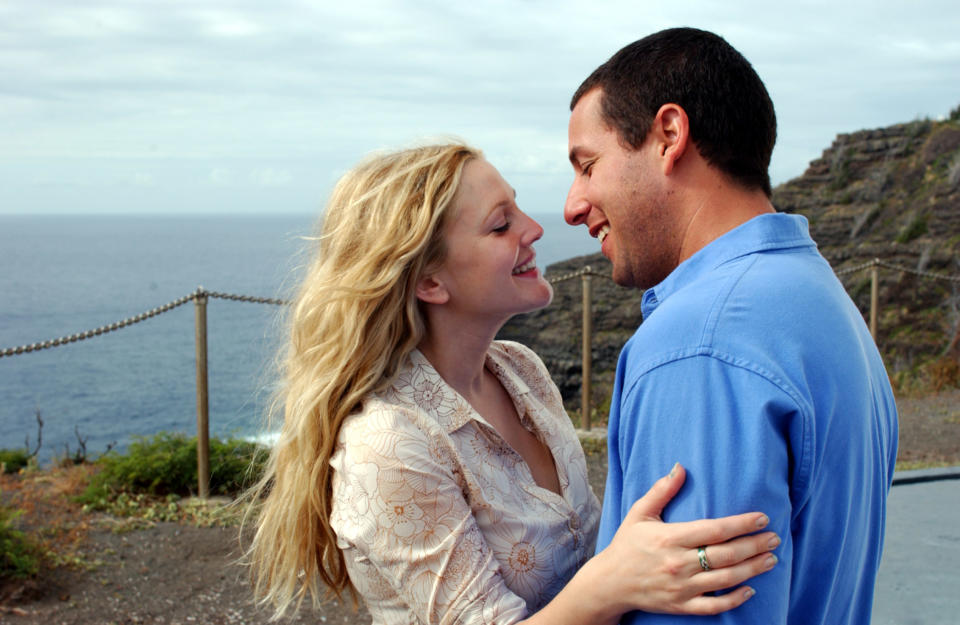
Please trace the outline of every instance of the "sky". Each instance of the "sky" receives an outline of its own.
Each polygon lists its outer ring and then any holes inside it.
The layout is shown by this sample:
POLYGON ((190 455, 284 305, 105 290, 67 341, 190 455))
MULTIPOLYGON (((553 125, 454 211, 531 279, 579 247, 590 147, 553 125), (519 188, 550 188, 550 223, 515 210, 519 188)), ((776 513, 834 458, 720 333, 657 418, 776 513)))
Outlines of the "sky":
POLYGON ((517 190, 520 207, 533 214, 560 212, 572 174, 566 155, 570 97, 583 78, 622 46, 665 27, 692 26, 720 33, 752 63, 766 84, 778 113, 778 141, 770 168, 774 185, 798 176, 841 133, 948 115, 960 102, 960 7, 955 0, 799 2, 680 0, 668 3, 647 1, 447 0, 191 0, 0 0, 0 214, 183 214, 318 213, 337 178, 366 153, 454 136, 480 148, 517 190))

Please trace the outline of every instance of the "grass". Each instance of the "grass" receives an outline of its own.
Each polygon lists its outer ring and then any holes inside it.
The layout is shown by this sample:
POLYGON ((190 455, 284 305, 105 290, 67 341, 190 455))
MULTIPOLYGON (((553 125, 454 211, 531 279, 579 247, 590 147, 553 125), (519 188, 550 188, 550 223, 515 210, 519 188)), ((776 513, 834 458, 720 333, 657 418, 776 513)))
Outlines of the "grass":
POLYGON ((124 453, 111 452, 91 463, 59 463, 48 469, 40 469, 34 463, 22 461, 27 454, 3 449, 0 456, 6 467, 0 478, 0 579, 22 579, 35 576, 43 565, 91 568, 98 565, 85 557, 82 546, 90 529, 98 526, 121 532, 146 527, 161 521, 172 521, 204 527, 238 525, 241 511, 227 504, 261 472, 265 457, 262 447, 239 439, 210 440, 211 493, 222 497, 202 501, 190 496, 196 485, 196 439, 177 434, 161 433, 139 439, 124 453))
POLYGON ((220 504, 231 501, 260 476, 266 459, 266 449, 256 444, 238 439, 210 439, 210 494, 215 498, 209 501, 193 497, 197 484, 197 439, 183 434, 162 432, 153 436, 138 438, 123 455, 112 451, 97 460, 95 469, 83 491, 73 498, 85 512, 102 511, 125 521, 116 523, 115 531, 128 531, 163 521, 185 522, 199 527, 237 525, 241 512, 232 506, 220 504))
MULTIPOLYGON (((123 495, 129 496, 141 495, 149 497, 188 496, 194 494, 197 487, 197 438, 177 433, 160 432, 152 437, 138 437, 124 454, 109 452, 96 461, 100 471, 93 475, 88 486, 79 499, 82 503, 96 507, 105 507, 123 495)), ((260 476, 266 456, 265 449, 254 443, 237 439, 222 440, 214 438, 209 441, 210 475, 209 494, 229 496, 237 495, 260 476)))
POLYGON ((15 521, 22 515, 23 511, 6 506, 0 504, 0 580, 9 579, 25 579, 36 575, 39 570, 41 558, 41 551, 39 547, 15 526, 15 521))
MULTIPOLYGON (((911 367, 891 373, 890 378, 891 384, 897 397, 919 397, 955 388, 960 388, 960 361, 951 356, 941 356, 931 359, 912 363, 911 367)), ((899 332, 898 338, 902 339, 903 334, 909 332, 911 328, 905 328, 899 332)))
POLYGON ((42 470, 31 464, 16 474, 0 474, 0 492, 3 496, 2 508, 6 511, 2 532, 8 536, 3 545, 3 558, 9 558, 11 553, 16 553, 16 541, 22 541, 29 545, 29 556, 37 565, 21 571, 29 574, 45 564, 52 566, 75 565, 83 562, 80 547, 90 526, 88 519, 78 513, 78 506, 72 503, 70 498, 81 490, 86 483, 91 469, 91 465, 66 467, 56 466, 50 469, 42 470))
POLYGON ((936 468, 942 468, 954 466, 954 463, 943 461, 920 460, 916 461, 898 461, 895 467, 895 471, 905 471, 936 468))
POLYGON ((15 473, 26 467, 33 456, 26 449, 0 449, 0 473, 15 473))
POLYGON ((911 220, 898 234, 895 241, 902 244, 908 243, 928 232, 928 215, 916 215, 911 220))
POLYGON ((606 454, 607 446, 606 437, 599 438, 582 436, 580 439, 581 446, 583 447, 585 455, 590 456, 600 454, 606 454))

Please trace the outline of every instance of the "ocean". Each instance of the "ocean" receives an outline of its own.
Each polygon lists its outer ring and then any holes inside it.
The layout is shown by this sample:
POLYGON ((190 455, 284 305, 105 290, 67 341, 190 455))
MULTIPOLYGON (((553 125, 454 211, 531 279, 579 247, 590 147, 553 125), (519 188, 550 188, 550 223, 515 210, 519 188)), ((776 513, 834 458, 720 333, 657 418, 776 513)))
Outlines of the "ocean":
MULTIPOLYGON (((0 350, 66 336, 120 321, 186 296, 202 285, 208 291, 286 299, 296 284, 313 215, 126 216, 106 215, 36 216, 0 215, 0 350)), ((35 448, 41 435, 38 457, 41 464, 84 447, 90 459, 112 446, 121 450, 135 438, 163 431, 196 433, 196 385, 193 301, 165 313, 104 335, 40 351, 0 358, 0 448, 35 448), (44 424, 38 429, 38 413, 44 424)), ((219 437, 267 438, 263 419, 274 377, 273 360, 282 338, 281 306, 211 299, 207 306, 210 433, 219 437)), ((558 213, 534 216, 544 226, 545 235, 536 246, 540 268, 561 260, 598 251, 598 245, 580 228, 567 227, 558 213)))

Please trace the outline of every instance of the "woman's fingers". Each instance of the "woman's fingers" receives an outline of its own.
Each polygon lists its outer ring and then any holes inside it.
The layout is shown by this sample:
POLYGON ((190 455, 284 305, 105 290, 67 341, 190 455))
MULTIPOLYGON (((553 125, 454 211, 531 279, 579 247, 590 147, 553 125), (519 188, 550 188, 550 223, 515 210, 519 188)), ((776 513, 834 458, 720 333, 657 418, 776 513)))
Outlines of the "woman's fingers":
POLYGON ((775 533, 762 531, 770 522, 766 515, 756 512, 720 518, 677 523, 663 523, 660 518, 662 512, 681 488, 685 479, 685 470, 678 463, 668 476, 661 478, 631 508, 610 544, 596 559, 607 571, 603 577, 624 581, 625 606, 648 611, 665 611, 690 614, 715 614, 735 608, 751 597, 754 590, 740 584, 775 567, 778 559, 770 552, 781 543, 775 533), (703 595, 729 588, 737 590, 714 596, 703 595), (703 547, 702 556, 697 547, 703 547))
POLYGON ((743 586, 723 595, 713 596, 698 596, 690 599, 681 606, 684 614, 701 615, 712 615, 731 610, 741 605, 756 593, 749 586, 743 586))
POLYGON ((712 545, 726 542, 736 537, 754 533, 766 527, 769 523, 769 519, 765 514, 758 512, 752 512, 744 514, 726 517, 668 524, 671 529, 675 543, 679 546, 695 548, 702 545, 712 545))
POLYGON ((680 489, 685 480, 685 469, 677 462, 668 475, 661 478, 639 499, 634 503, 622 523, 634 523, 649 520, 660 520, 660 516, 663 510, 680 489))
POLYGON ((767 552, 752 557, 733 566, 697 573, 690 580, 691 584, 690 589, 696 594, 679 605, 680 613, 699 615, 711 615, 730 610, 739 606, 756 593, 750 586, 738 586, 747 580, 774 568, 778 561, 774 554, 767 552), (722 594, 712 595, 703 594, 734 588, 736 589, 722 594))
MULTIPOLYGON (((738 538, 724 543, 704 546, 704 559, 709 568, 716 569, 730 567, 756 555, 771 551, 779 546, 781 540, 774 532, 764 532, 764 533, 738 538)), ((701 568, 700 560, 696 549, 694 558, 697 568, 701 568)))
POLYGON ((738 563, 724 568, 714 568, 709 571, 696 573, 690 580, 694 591, 698 594, 723 590, 734 587, 751 578, 766 572, 775 567, 778 561, 777 557, 773 553, 766 552, 754 556, 738 563))

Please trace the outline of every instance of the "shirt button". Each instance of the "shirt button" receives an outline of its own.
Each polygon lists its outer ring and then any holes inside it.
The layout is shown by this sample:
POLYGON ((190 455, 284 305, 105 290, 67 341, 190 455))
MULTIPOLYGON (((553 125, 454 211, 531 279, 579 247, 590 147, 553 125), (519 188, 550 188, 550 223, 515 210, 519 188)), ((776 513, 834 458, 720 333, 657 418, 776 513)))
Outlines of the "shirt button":
POLYGON ((576 517, 572 517, 569 522, 569 526, 571 530, 578 530, 580 527, 580 522, 578 518, 576 517))

